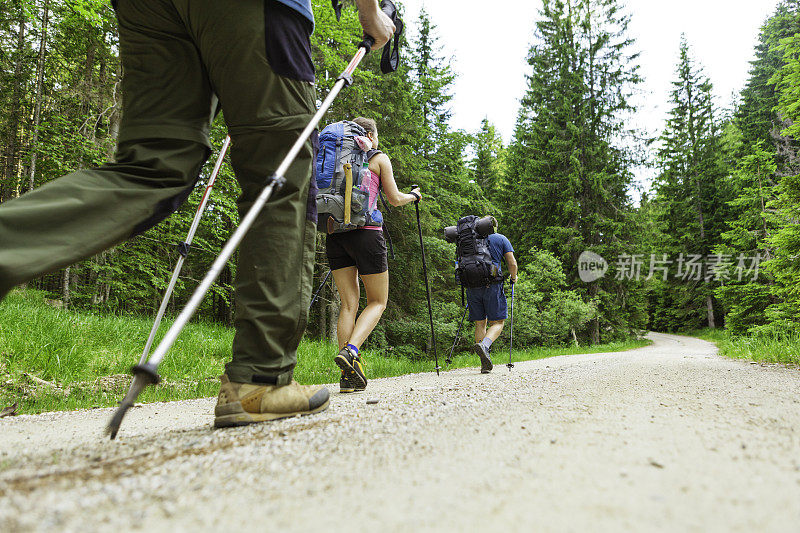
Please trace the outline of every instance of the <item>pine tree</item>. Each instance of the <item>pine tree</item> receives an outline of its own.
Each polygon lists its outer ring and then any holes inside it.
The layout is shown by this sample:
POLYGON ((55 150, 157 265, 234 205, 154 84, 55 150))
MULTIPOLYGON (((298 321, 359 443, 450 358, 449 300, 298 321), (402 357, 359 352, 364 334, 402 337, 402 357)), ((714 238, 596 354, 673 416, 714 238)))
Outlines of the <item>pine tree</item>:
POLYGON ((422 156, 428 158, 434 155, 448 128, 451 111, 448 105, 452 98, 450 91, 455 78, 447 58, 443 57, 436 26, 431 20, 429 15, 423 6, 420 12, 416 39, 412 42, 411 57, 414 70, 413 74, 416 86, 415 96, 421 119, 421 124, 417 134, 421 140, 422 156))
POLYGON ((760 268, 761 261, 770 259, 774 253, 769 240, 776 228, 775 221, 768 208, 775 196, 775 177, 777 169, 774 155, 764 148, 763 140, 749 150, 753 153, 740 159, 737 170, 731 174, 727 181, 737 197, 729 202, 728 230, 721 234, 722 244, 717 247, 716 251, 731 258, 730 278, 715 291, 724 308, 726 329, 735 334, 745 333, 755 327, 766 323, 765 309, 772 303, 771 292, 772 279, 760 268))
MULTIPOLYGON (((767 242, 774 247, 774 257, 764 265, 774 277, 776 282, 772 289, 772 295, 778 300, 768 307, 766 311, 769 323, 755 330, 785 333, 794 332, 800 322, 800 269, 796 260, 800 253, 800 179, 800 175, 789 175, 782 178, 776 187, 777 197, 769 206, 776 208, 775 219, 779 227, 767 242)), ((800 94, 800 32, 782 39, 776 48, 782 55, 782 66, 769 81, 776 84, 778 95, 777 115, 787 127, 781 132, 795 142, 800 141, 800 107, 797 99, 800 94)), ((787 170, 798 172, 798 161, 790 159, 786 164, 787 170)), ((796 9, 794 17, 799 17, 796 9)))
POLYGON ((673 314, 675 319, 670 329, 696 328, 705 325, 712 328, 716 326, 715 307, 713 289, 716 275, 707 280, 708 271, 697 272, 681 261, 695 256, 695 262, 703 264, 712 259, 712 251, 720 242, 720 235, 724 228, 726 195, 723 181, 726 171, 721 156, 720 129, 715 118, 711 83, 690 56, 688 44, 682 36, 680 47, 678 65, 671 95, 672 108, 660 139, 661 146, 658 152, 657 202, 661 205, 660 215, 663 220, 662 252, 677 258, 676 272, 668 286, 674 307, 673 314))
POLYGON ((755 147, 759 141, 764 141, 762 148, 777 155, 778 175, 790 174, 792 170, 783 170, 791 162, 787 160, 797 158, 797 147, 792 139, 780 133, 787 125, 777 112, 778 100, 779 96, 774 77, 783 64, 783 52, 778 48, 781 41, 800 32, 800 0, 783 0, 778 6, 775 13, 762 26, 755 52, 756 59, 751 62, 750 76, 745 87, 741 92, 740 103, 736 112, 736 125, 741 130, 742 142, 742 151, 736 155, 740 157, 748 154, 751 147, 755 147))
POLYGON ((471 177, 480 187, 488 198, 495 198, 502 184, 501 179, 504 164, 505 152, 502 139, 488 119, 484 118, 481 123, 481 127, 472 144, 475 154, 470 166, 471 177))
MULTIPOLYGON (((528 89, 522 100, 514 137, 508 153, 505 200, 509 206, 504 219, 512 228, 511 235, 524 263, 529 249, 538 248, 550 251, 567 267, 575 266, 582 251, 590 250, 612 260, 630 249, 634 240, 631 200, 628 194, 632 181, 630 170, 631 154, 620 141, 626 132, 624 120, 633 109, 629 99, 635 85, 640 81, 635 53, 630 51, 633 42, 627 35, 628 16, 622 14, 616 0, 546 0, 536 27, 536 40, 529 53, 528 89)), ((635 283, 606 278, 586 286, 577 281, 577 268, 568 268, 570 286, 580 288, 587 300, 597 301, 598 314, 587 332, 593 343, 614 335, 624 334, 643 325, 643 300, 635 283)))
POLYGON ((728 180, 734 199, 729 203, 728 228, 723 235, 723 243, 717 250, 733 257, 735 266, 732 277, 716 291, 726 313, 726 328, 733 333, 740 334, 770 326, 766 309, 777 301, 775 280, 767 268, 768 262, 756 272, 743 275, 745 265, 740 264, 741 258, 751 258, 745 268, 773 257, 775 246, 770 242, 782 224, 773 207, 782 177, 796 173, 797 144, 792 138, 781 133, 787 122, 778 111, 779 92, 776 86, 778 82, 777 74, 783 63, 783 52, 780 48, 781 40, 800 32, 800 1, 791 0, 781 2, 774 13, 762 26, 755 52, 756 58, 751 64, 750 76, 740 95, 740 100, 732 122, 727 125, 724 140, 731 166, 736 168, 728 180))

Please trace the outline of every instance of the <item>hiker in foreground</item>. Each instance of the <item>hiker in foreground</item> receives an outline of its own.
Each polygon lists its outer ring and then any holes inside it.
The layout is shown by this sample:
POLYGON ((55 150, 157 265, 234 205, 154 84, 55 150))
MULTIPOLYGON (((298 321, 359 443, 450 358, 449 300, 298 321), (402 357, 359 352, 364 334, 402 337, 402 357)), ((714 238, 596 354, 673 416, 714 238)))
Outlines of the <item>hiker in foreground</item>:
POLYGON ((380 319, 387 305, 389 282, 387 251, 382 225, 383 217, 377 206, 381 189, 392 206, 401 206, 422 199, 418 188, 407 194, 400 192, 395 181, 390 158, 378 149, 379 144, 377 127, 374 120, 360 117, 350 121, 345 121, 329 125, 321 133, 316 169, 318 191, 317 206, 319 219, 318 228, 326 233, 326 254, 341 301, 337 329, 337 337, 340 350, 333 360, 341 368, 340 391, 344 393, 364 390, 367 385, 366 371, 359 350, 380 319), (368 304, 357 317, 360 296, 359 277, 364 286, 368 304))
POLYGON ((475 343, 472 350, 480 357, 482 373, 489 373, 493 367, 490 355, 491 345, 502 333, 508 311, 503 282, 502 261, 506 263, 512 285, 517 280, 518 267, 510 241, 504 235, 497 233, 497 221, 492 215, 480 219, 472 214, 459 219, 457 226, 445 227, 445 236, 446 240, 457 244, 456 278, 466 292, 466 299, 469 312, 469 320, 475 322, 475 343))
MULTIPOLYGON (((123 78, 123 110, 115 161, 98 168, 73 172, 0 206, 0 299, 18 284, 91 256, 144 231, 167 217, 188 197, 210 152, 209 128, 221 104, 232 141, 231 161, 242 191, 237 203, 241 215, 246 212, 315 112, 314 70, 309 39, 314 26, 310 0, 243 0, 234 4, 209 0, 121 0, 113 2, 117 13, 123 78)), ((323 387, 298 385, 293 379, 298 347, 307 320, 315 239, 313 201, 309 203, 313 140, 309 139, 286 173, 284 186, 273 196, 241 243, 235 283, 236 314, 232 361, 227 363, 215 412, 215 426, 238 425, 321 411, 328 406, 329 392, 323 387)), ((395 25, 379 8, 376 0, 356 0, 363 30, 375 39, 374 50, 388 42, 395 25)))

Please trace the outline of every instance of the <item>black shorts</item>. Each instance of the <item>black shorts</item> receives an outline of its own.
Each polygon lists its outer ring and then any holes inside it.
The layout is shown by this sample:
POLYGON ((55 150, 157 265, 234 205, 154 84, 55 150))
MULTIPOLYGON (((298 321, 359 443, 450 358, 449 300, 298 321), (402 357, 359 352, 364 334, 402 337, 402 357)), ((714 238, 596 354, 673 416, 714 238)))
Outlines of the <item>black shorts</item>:
POLYGON ((388 270, 387 249, 382 230, 358 229, 340 233, 328 234, 326 240, 326 253, 331 270, 335 270, 348 267, 355 266, 360 275, 378 274, 388 270))

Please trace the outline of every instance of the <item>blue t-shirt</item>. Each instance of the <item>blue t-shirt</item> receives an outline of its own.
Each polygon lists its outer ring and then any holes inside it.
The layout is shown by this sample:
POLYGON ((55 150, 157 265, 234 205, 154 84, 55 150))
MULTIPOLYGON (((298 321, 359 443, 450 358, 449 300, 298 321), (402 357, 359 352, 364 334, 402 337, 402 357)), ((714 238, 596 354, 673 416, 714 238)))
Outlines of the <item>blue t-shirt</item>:
POLYGON ((513 248, 509 240, 504 235, 497 233, 493 233, 488 236, 487 240, 490 253, 494 264, 498 266, 500 274, 502 274, 502 266, 505 254, 509 252, 514 252, 513 248))
POLYGON ((314 18, 310 0, 276 0, 279 2, 297 11, 307 18, 314 24, 314 18))

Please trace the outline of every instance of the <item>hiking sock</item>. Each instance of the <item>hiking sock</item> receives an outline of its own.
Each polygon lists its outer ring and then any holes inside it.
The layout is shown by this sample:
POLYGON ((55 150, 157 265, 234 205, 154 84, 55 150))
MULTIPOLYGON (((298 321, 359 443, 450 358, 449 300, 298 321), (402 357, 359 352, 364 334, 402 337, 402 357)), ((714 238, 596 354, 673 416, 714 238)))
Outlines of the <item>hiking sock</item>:
POLYGON ((492 343, 493 342, 491 338, 487 336, 486 338, 485 336, 481 342, 486 348, 488 351, 491 347, 492 343))
POLYGON ((346 346, 351 349, 354 353, 356 355, 360 354, 359 353, 359 351, 357 347, 352 344, 348 343, 346 346))

